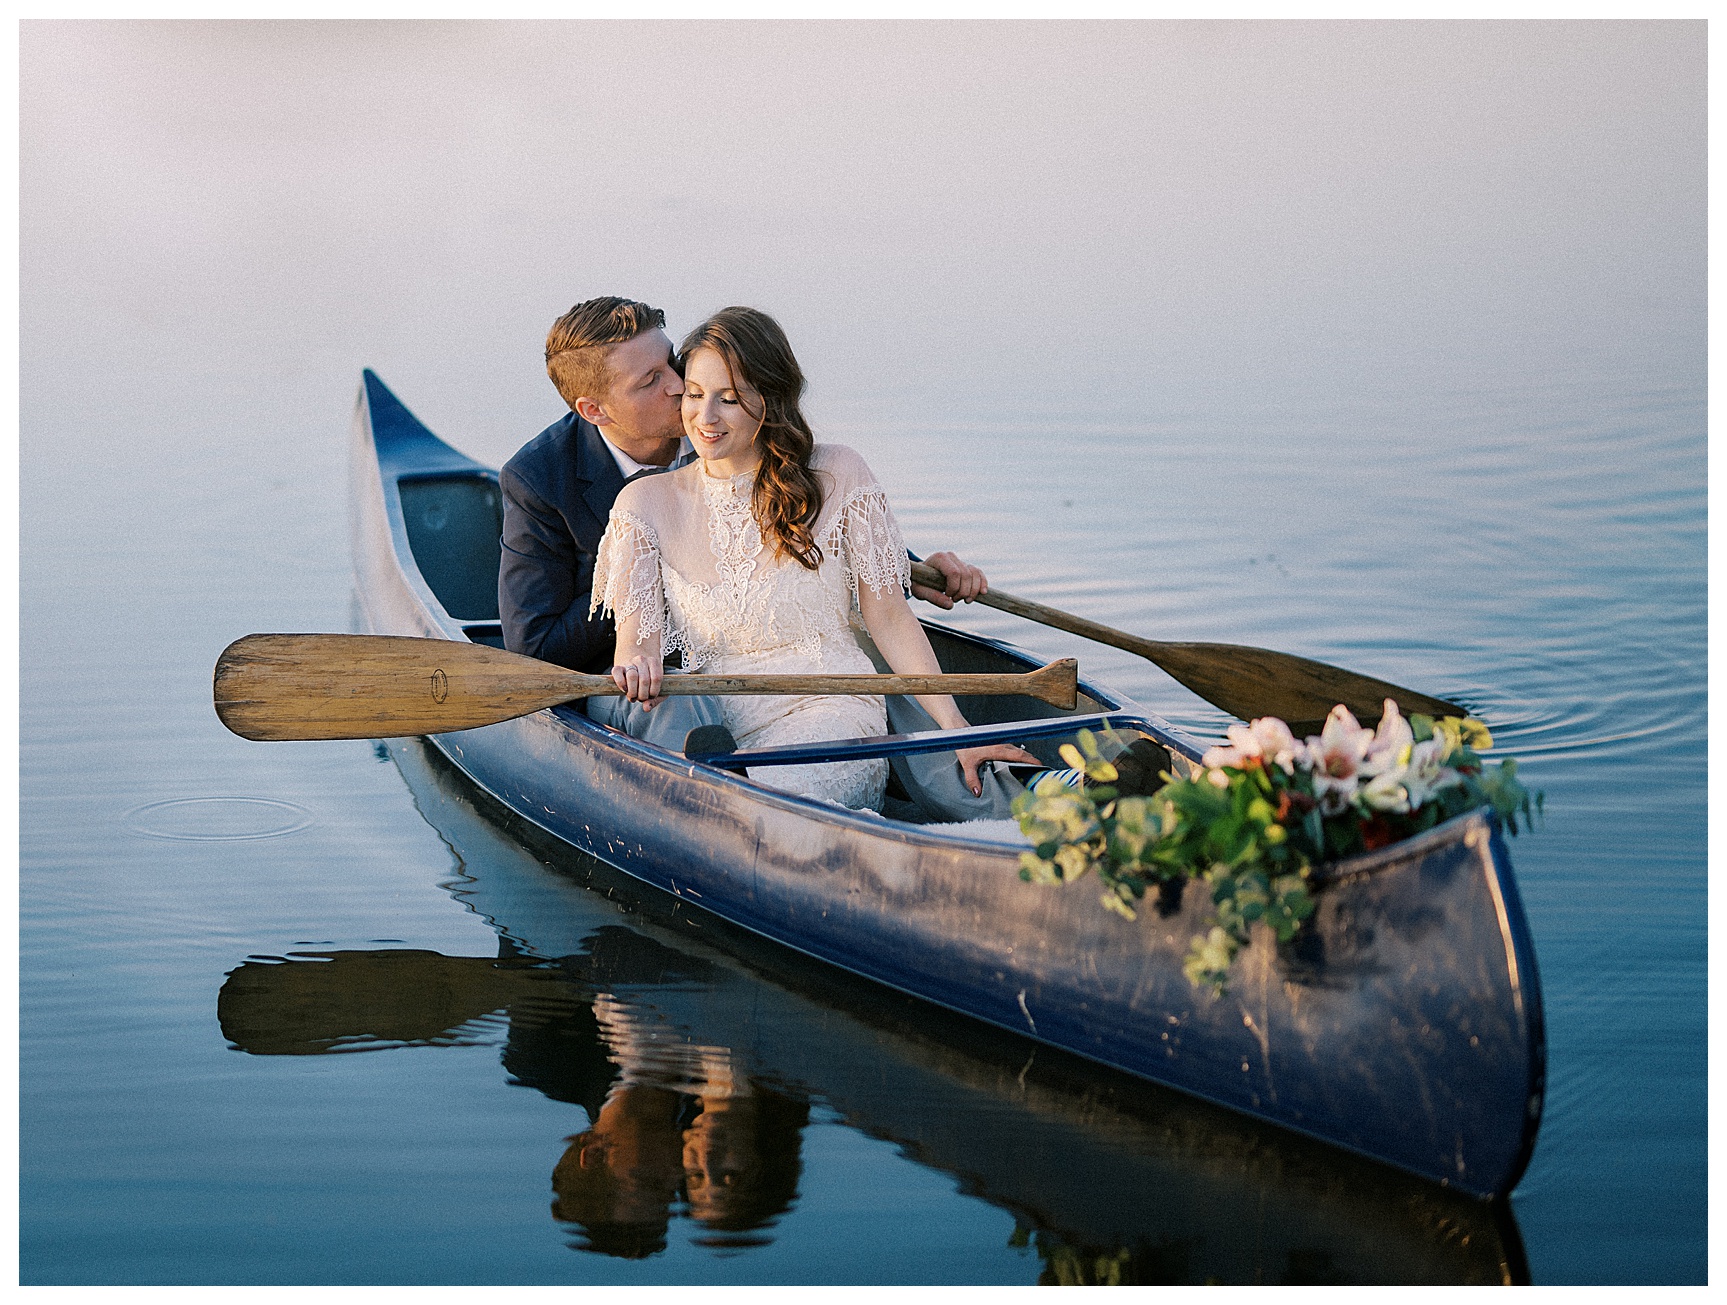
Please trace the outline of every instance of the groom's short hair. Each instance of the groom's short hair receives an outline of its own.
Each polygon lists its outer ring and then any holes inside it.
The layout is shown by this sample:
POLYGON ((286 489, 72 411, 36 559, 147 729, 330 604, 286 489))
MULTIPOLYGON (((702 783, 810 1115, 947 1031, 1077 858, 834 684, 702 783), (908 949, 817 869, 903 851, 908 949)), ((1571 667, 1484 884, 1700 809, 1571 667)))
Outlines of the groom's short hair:
POLYGON ((549 377, 572 411, 581 397, 604 402, 612 379, 608 363, 609 347, 666 324, 663 311, 640 302, 607 295, 575 305, 554 323, 546 340, 546 364, 549 377))

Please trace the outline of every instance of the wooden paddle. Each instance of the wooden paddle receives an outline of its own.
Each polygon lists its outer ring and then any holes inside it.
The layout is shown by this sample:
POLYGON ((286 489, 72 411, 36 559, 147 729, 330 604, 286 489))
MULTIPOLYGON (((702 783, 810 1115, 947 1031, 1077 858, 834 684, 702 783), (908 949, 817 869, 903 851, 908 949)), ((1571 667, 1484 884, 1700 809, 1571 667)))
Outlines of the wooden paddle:
POLYGON ((230 972, 217 997, 217 1015, 223 1035, 242 1050, 255 1055, 313 1055, 387 1045, 424 1045, 460 1041, 458 1030, 475 1019, 520 1003, 542 1022, 576 1015, 587 995, 565 970, 519 965, 482 957, 446 956, 429 950, 294 952, 289 963, 249 961, 230 972))
MULTIPOLYGON (((443 733, 497 723, 575 699, 622 694, 610 676, 580 674, 549 663, 494 648, 443 639, 335 634, 254 634, 235 641, 219 656, 214 675, 214 704, 219 718, 235 734, 261 741, 380 738, 443 733)), ((888 694, 1028 695, 1070 711, 1077 703, 1077 662, 1066 658, 1027 674, 665 676, 661 695, 865 695, 888 694)))
MULTIPOLYGON (((1420 713, 1435 717, 1468 715, 1467 708, 1379 680, 1305 658, 1256 647, 1206 642, 1163 642, 1141 638, 1066 612, 992 589, 977 598, 977 602, 1140 655, 1153 662, 1194 693, 1245 721, 1275 715, 1299 733, 1316 733, 1333 706, 1344 703, 1364 725, 1377 722, 1384 713, 1384 699, 1393 699, 1404 714, 1420 713)), ((935 568, 920 562, 912 564, 912 577, 918 584, 945 590, 946 578, 935 568)))

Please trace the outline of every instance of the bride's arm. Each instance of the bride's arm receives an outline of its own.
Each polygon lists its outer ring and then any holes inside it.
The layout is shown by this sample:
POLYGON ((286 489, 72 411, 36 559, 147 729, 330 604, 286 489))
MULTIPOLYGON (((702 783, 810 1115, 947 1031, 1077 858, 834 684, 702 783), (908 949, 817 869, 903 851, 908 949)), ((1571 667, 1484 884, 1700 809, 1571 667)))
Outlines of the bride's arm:
POLYGON ((603 611, 614 616, 616 630, 611 677, 625 695, 650 710, 659 702, 663 675, 663 648, 666 617, 657 537, 651 528, 631 510, 636 505, 633 498, 628 506, 616 504, 597 551, 590 611, 603 611))
MULTIPOLYGON (((904 675, 939 674, 942 670, 926 635, 901 591, 886 588, 878 594, 867 585, 859 585, 858 598, 863 617, 871 637, 895 673, 904 675)), ((968 724, 951 696, 921 695, 917 699, 943 729, 965 729, 968 724)))
MULTIPOLYGON (((879 593, 866 583, 858 586, 859 605, 870 636, 896 674, 940 674, 942 670, 924 631, 900 589, 885 586, 879 593)), ((957 751, 967 788, 975 795, 982 794, 977 766, 988 759, 1037 765, 1036 757, 1010 744, 967 749, 957 751)), ((968 724, 951 695, 919 695, 917 699, 943 729, 964 729, 968 724)))
MULTIPOLYGON (((868 632, 893 670, 901 674, 938 674, 942 669, 919 622, 913 614, 903 592, 909 580, 909 558, 884 492, 861 458, 853 451, 831 445, 827 454, 832 460, 837 492, 844 495, 841 535, 848 570, 868 632)), ((1037 759, 1018 747, 1000 745, 956 751, 966 785, 974 795, 982 794, 978 766, 989 759, 1037 765, 1037 759)), ((943 729, 963 729, 969 725, 950 695, 918 695, 918 700, 943 729)))

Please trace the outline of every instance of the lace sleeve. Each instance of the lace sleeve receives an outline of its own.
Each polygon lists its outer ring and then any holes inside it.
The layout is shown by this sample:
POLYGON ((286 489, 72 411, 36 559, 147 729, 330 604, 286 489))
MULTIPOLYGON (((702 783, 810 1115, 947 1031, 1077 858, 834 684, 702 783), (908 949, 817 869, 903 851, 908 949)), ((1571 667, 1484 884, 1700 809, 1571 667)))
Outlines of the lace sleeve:
POLYGON ((910 563, 906 548, 882 486, 873 482, 854 487, 848 492, 836 522, 850 588, 855 600, 861 583, 868 585, 874 595, 879 596, 889 589, 904 591, 911 582, 910 563))
POLYGON ((660 568, 660 546, 654 530, 634 514, 614 508, 597 552, 589 611, 613 615, 618 621, 639 612, 636 643, 643 643, 655 635, 664 635, 666 626, 665 607, 660 568))

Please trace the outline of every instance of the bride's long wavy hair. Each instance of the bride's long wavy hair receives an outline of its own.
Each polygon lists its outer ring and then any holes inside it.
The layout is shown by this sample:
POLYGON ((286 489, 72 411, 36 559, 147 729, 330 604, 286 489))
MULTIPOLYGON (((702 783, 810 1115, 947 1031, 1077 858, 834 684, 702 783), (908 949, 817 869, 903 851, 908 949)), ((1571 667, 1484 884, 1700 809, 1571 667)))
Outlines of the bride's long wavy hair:
POLYGON ((823 553, 812 532, 824 500, 822 487, 810 466, 814 437, 799 405, 806 381, 782 328, 771 316, 753 308, 734 306, 719 310, 689 333, 681 343, 676 360, 680 374, 695 350, 712 347, 724 358, 735 387, 746 384, 762 396, 763 410, 759 415, 743 405, 746 412, 762 421, 755 442, 762 457, 752 492, 752 509, 765 543, 813 571, 821 565, 823 553))

